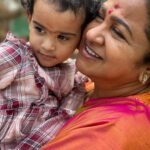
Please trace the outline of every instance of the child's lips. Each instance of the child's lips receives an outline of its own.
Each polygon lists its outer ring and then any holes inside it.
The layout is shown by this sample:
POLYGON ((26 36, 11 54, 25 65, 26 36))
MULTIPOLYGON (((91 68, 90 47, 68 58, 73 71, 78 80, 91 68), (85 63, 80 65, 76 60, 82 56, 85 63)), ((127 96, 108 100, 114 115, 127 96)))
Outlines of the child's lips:
POLYGON ((45 54, 40 52, 39 54, 43 57, 47 58, 51 58, 55 59, 56 57, 56 56, 48 54, 45 54))

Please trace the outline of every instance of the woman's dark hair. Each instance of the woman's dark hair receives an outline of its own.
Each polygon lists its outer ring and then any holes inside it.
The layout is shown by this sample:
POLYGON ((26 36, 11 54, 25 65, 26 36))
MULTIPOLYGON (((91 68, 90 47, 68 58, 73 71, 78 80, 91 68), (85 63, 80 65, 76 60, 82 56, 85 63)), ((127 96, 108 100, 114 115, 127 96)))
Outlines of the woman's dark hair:
MULTIPOLYGON (((85 20, 83 25, 83 29, 87 23, 88 24, 91 20, 92 20, 94 15, 96 11, 96 3, 98 3, 94 0, 44 0, 51 3, 57 4, 59 9, 58 11, 63 12, 68 11, 66 10, 70 10, 74 12, 76 16, 80 10, 81 9, 85 10, 85 20)), ((36 0, 21 0, 21 3, 28 15, 32 15, 34 10, 34 5, 36 2, 36 0)))
POLYGON ((150 0, 146 0, 147 14, 148 18, 147 19, 148 21, 146 25, 145 32, 147 38, 149 42, 149 53, 146 54, 144 58, 144 64, 150 64, 150 0))

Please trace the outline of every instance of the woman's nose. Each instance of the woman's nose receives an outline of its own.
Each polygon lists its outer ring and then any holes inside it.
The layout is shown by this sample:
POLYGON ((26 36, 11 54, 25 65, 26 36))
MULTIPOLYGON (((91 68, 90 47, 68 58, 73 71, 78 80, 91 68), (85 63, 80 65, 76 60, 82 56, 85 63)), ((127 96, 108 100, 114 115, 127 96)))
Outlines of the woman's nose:
POLYGON ((93 27, 87 31, 86 36, 87 40, 92 43, 97 43, 95 44, 103 45, 105 43, 104 32, 103 30, 105 29, 100 25, 96 25, 98 26, 93 27))

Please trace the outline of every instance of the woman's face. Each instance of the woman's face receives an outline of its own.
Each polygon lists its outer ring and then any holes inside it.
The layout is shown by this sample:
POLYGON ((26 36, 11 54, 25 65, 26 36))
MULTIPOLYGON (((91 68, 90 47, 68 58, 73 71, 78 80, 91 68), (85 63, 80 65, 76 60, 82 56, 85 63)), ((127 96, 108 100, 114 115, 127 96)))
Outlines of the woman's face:
POLYGON ((80 50, 77 60, 77 66, 80 71, 90 77, 94 80, 106 82, 115 84, 119 85, 137 82, 139 77, 140 72, 143 71, 144 67, 145 67, 142 63, 144 55, 148 52, 148 41, 144 32, 147 18, 146 5, 144 0, 109 0, 104 3, 100 9, 96 19, 91 22, 86 29, 83 36, 83 40, 81 41, 80 50))

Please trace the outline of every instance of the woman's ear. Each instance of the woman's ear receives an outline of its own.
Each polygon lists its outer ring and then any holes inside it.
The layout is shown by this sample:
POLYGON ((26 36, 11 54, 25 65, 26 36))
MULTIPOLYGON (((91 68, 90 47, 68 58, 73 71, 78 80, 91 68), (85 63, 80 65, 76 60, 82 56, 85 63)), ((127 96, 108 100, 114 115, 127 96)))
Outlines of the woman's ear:
POLYGON ((145 85, 148 81, 150 78, 150 66, 148 66, 144 69, 146 70, 144 70, 140 73, 139 80, 141 84, 145 85))

